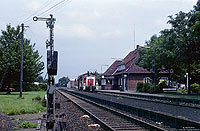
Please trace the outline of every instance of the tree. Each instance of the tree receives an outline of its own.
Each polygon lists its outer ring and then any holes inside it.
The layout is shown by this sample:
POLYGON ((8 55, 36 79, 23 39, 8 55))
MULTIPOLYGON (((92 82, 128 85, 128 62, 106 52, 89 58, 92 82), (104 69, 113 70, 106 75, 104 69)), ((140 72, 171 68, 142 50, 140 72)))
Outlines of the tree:
MULTIPOLYGON (((155 65, 156 69, 155 72, 157 77, 156 76, 156 81, 158 81, 160 76, 157 75, 158 74, 162 71, 166 70, 163 67, 162 63, 160 62, 162 59, 162 51, 160 46, 161 46, 162 41, 161 37, 159 37, 155 35, 153 35, 149 41, 146 41, 147 47, 148 48, 140 48, 139 52, 140 56, 140 57, 136 64, 139 64, 137 65, 141 66, 150 71, 153 73, 154 73, 154 63, 155 61, 155 65)), ((152 80, 154 76, 152 74, 152 80)))
POLYGON ((63 77, 59 79, 58 83, 60 87, 66 87, 68 83, 70 80, 68 77, 63 77))
POLYGON ((190 83, 200 83, 196 76, 200 76, 200 60, 199 62, 200 56, 200 15, 199 10, 200 12, 200 0, 198 0, 197 4, 194 9, 187 13, 181 11, 173 16, 169 16, 170 20, 167 22, 172 25, 170 29, 166 29, 161 31, 159 36, 152 36, 150 40, 146 42, 148 48, 144 48, 140 49, 140 58, 138 62, 139 65, 151 71, 153 65, 153 61, 156 60, 156 73, 161 71, 165 71, 169 72, 170 79, 174 78, 180 82, 185 82, 184 74, 187 72, 189 76, 189 82, 188 93, 190 93, 190 83))
MULTIPOLYGON (((188 75, 188 77, 191 78, 192 70, 191 66, 195 64, 196 62, 198 65, 199 61, 200 55, 199 49, 200 51, 199 36, 197 35, 198 33, 198 29, 200 24, 198 24, 199 22, 197 18, 198 18, 198 15, 196 11, 194 10, 188 13, 180 12, 173 18, 172 15, 170 18, 172 19, 168 22, 172 25, 172 29, 175 34, 177 34, 176 38, 177 42, 177 48, 179 51, 179 53, 175 55, 181 56, 178 58, 180 58, 178 62, 183 63, 187 69, 188 75)), ((190 79, 189 80, 188 94, 189 92, 190 94, 190 81, 191 83, 190 79)))
POLYGON ((43 77, 41 75, 37 77, 35 81, 41 83, 45 82, 44 81, 43 77))
POLYGON ((94 72, 96 81, 98 84, 99 86, 101 83, 101 75, 96 71, 94 72))
MULTIPOLYGON (((21 46, 21 39, 22 35, 20 31, 20 26, 17 26, 17 28, 12 27, 8 24, 6 30, 2 30, 2 34, 0 37, 0 78, 2 81, 1 85, 2 87, 6 86, 14 88, 19 91, 20 71, 20 66, 21 46)), ((23 89, 26 90, 26 87, 30 86, 41 73, 42 75, 42 71, 44 68, 44 63, 39 60, 41 60, 41 56, 40 56, 38 51, 34 49, 35 45, 36 44, 32 45, 30 44, 30 40, 24 39, 24 45, 23 60, 24 58, 23 65, 23 89)))

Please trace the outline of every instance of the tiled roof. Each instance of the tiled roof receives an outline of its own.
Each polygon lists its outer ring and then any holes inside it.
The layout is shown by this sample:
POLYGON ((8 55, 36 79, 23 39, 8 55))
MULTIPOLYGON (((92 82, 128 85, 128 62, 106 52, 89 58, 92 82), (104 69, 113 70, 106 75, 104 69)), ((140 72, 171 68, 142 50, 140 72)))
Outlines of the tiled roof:
POLYGON ((113 74, 117 69, 117 68, 121 63, 123 61, 116 60, 103 74, 104 76, 108 76, 113 75, 113 74))
POLYGON ((117 75, 125 73, 140 74, 147 74, 152 73, 147 70, 135 64, 139 57, 139 52, 137 48, 136 50, 132 51, 121 61, 116 61, 108 68, 104 74, 105 75, 117 75), (117 71, 117 67, 121 65, 125 65, 125 70, 117 71))
POLYGON ((132 64, 128 70, 127 69, 126 73, 137 73, 137 74, 139 73, 142 74, 140 73, 144 74, 148 73, 146 74, 150 73, 152 73, 147 70, 135 64, 132 64))
POLYGON ((123 59, 121 64, 127 64, 131 62, 134 62, 134 64, 139 57, 139 54, 138 50, 133 50, 135 51, 132 51, 123 59))

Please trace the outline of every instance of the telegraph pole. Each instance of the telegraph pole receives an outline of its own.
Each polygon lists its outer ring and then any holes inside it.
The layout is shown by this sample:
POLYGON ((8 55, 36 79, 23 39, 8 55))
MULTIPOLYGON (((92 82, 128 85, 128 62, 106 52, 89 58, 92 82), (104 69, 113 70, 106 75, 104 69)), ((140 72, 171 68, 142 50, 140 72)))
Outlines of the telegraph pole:
POLYGON ((51 49, 47 50, 47 66, 48 79, 47 94, 47 106, 46 123, 46 128, 47 130, 50 129, 54 130, 55 118, 55 84, 54 75, 57 75, 57 62, 58 52, 56 51, 54 51, 54 45, 53 32, 54 26, 56 19, 52 17, 54 16, 51 14, 50 13, 50 18, 34 17, 33 18, 34 21, 46 21, 47 27, 48 28, 50 29, 50 39, 46 41, 46 47, 47 49, 49 48, 51 49))
POLYGON ((21 25, 22 29, 21 36, 22 34, 21 39, 21 60, 20 73, 20 97, 22 97, 23 85, 23 51, 24 37, 24 28, 26 27, 30 27, 28 26, 24 26, 23 22, 21 25))
POLYGON ((23 49, 24 35, 24 24, 21 24, 22 29, 22 33, 21 44, 21 61, 20 74, 20 97, 22 97, 23 83, 23 49))

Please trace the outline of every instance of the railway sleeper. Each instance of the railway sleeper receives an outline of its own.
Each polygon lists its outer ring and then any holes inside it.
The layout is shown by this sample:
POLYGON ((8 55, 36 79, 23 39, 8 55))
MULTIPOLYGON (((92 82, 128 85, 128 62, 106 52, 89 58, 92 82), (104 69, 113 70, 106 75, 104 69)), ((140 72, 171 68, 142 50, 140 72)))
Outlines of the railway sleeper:
MULTIPOLYGON (((146 125, 148 124, 146 122, 142 122, 142 123, 138 121, 139 120, 132 120, 135 122, 136 121, 136 123, 138 123, 143 126, 146 127, 150 128, 148 127, 155 129, 155 128, 160 130, 164 130, 162 128, 158 128, 154 126, 150 125, 146 125)), ((91 99, 95 101, 96 101, 97 98, 92 97, 88 96, 85 96, 82 94, 77 93, 73 92, 74 93, 77 95, 81 96, 80 97, 88 98, 86 99, 91 99)), ((108 101, 104 101, 103 103, 105 104, 106 102, 106 105, 111 104, 112 106, 112 103, 108 101)), ((110 108, 109 110, 111 110, 110 108)), ((133 119, 132 117, 131 119, 133 119)), ((70 92, 70 94, 71 94, 71 93, 70 92)), ((82 99, 83 98, 81 98, 81 99, 82 99)), ((101 101, 102 101, 102 100, 101 99, 101 101)), ((89 101, 89 103, 90 103, 90 102, 89 101)), ((92 102, 91 101, 91 103, 92 103, 92 102)), ((119 103, 119 105, 120 105, 120 104, 119 103)), ((125 108, 126 108, 126 107, 125 106, 125 108)), ((130 119, 130 118, 129 117, 129 119, 130 119)))
POLYGON ((144 117, 150 120, 154 120, 156 122, 163 122, 163 124, 169 125, 173 127, 171 128, 178 128, 180 129, 184 126, 181 124, 188 125, 193 127, 197 127, 194 129, 198 129, 199 125, 195 123, 188 121, 176 118, 169 116, 164 115, 150 111, 149 111, 142 109, 138 109, 135 107, 128 107, 130 108, 125 107, 126 106, 118 103, 111 104, 114 102, 104 100, 100 99, 102 100, 95 100, 98 99, 90 96, 85 96, 82 94, 80 94, 76 92, 70 92, 80 96, 96 102, 97 101, 101 101, 100 103, 105 105, 113 107, 113 105, 117 105, 117 109, 125 111, 123 110, 126 108, 126 112, 128 108, 129 112, 134 112, 132 113, 138 116, 143 117, 144 117), (148 113, 149 115, 146 114, 148 113))

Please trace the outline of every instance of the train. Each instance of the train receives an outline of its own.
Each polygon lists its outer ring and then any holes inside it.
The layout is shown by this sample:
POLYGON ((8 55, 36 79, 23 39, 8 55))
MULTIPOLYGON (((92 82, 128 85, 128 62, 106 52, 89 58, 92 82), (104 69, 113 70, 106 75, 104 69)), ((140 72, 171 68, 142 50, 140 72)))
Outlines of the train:
POLYGON ((83 91, 94 92, 96 89, 96 83, 95 74, 93 73, 87 72, 87 73, 80 75, 77 80, 78 82, 78 90, 83 91))

